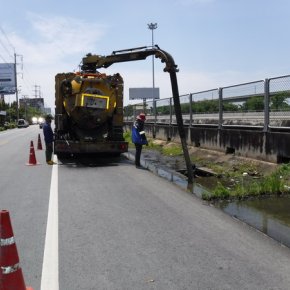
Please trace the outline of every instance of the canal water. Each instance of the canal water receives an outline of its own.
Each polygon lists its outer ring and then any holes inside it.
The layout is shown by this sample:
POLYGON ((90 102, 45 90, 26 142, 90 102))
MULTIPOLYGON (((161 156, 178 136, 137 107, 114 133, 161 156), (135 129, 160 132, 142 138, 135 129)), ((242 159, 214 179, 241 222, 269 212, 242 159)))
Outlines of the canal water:
MULTIPOLYGON (((238 201, 221 201, 214 204, 217 207, 226 213, 246 223, 274 239, 284 245, 290 248, 290 196, 284 196, 282 197, 267 197, 259 199, 253 199, 238 201)), ((186 190, 189 190, 186 177, 182 174, 168 168, 162 166, 154 159, 146 158, 140 161, 143 166, 159 176, 166 179, 171 182, 186 190)), ((192 193, 201 198, 203 193, 210 193, 208 189, 203 185, 207 183, 206 180, 202 180, 202 185, 197 182, 189 189, 192 193)), ((132 153, 128 153, 127 156, 128 159, 134 160, 134 157, 132 153)), ((214 177, 200 177, 209 180, 214 177)))
POLYGON ((262 199, 248 200, 244 201, 226 202, 221 202, 217 204, 218 207, 228 214, 237 218, 245 222, 269 236, 286 246, 290 248, 290 199, 289 195, 284 197, 271 197, 262 199))

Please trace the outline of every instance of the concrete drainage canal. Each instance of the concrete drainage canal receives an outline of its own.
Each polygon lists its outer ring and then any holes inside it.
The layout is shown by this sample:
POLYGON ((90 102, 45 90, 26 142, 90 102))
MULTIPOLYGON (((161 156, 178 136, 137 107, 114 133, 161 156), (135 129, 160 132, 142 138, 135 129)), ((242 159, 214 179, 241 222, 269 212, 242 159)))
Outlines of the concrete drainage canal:
MULTIPOLYGON (((285 196, 283 197, 273 197, 261 199, 253 199, 233 201, 221 201, 213 204, 215 207, 219 208, 226 213, 246 223, 267 235, 282 244, 290 248, 290 196, 285 196)), ((210 194, 209 190, 197 182, 194 183, 193 187, 189 189, 188 187, 186 175, 186 170, 180 170, 176 171, 159 164, 158 160, 147 156, 141 160, 142 166, 157 175, 177 185, 185 190, 189 190, 198 197, 201 198, 204 193, 210 194)), ((198 175, 198 180, 205 179, 209 182, 213 179, 218 177, 214 173, 207 169, 203 168, 194 168, 195 175, 198 175)), ((129 152, 124 154, 129 160, 134 160, 134 152, 129 152)))

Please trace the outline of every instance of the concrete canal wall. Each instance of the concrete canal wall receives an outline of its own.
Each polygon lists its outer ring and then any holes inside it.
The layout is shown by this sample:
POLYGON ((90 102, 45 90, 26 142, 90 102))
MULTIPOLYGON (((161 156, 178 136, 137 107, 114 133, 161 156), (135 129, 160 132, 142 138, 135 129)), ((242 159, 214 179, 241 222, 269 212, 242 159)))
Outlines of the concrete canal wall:
MULTIPOLYGON (((192 127, 184 125, 188 145, 229 153, 233 153, 242 156, 276 163, 289 162, 290 160, 290 131, 276 130, 269 130, 265 133, 261 128, 245 127, 236 127, 232 126, 219 129, 218 127, 208 126, 196 126, 192 127)), ((145 130, 148 137, 167 141, 180 142, 177 125, 146 123, 145 130)), ((124 130, 131 130, 132 122, 125 122, 124 130)))

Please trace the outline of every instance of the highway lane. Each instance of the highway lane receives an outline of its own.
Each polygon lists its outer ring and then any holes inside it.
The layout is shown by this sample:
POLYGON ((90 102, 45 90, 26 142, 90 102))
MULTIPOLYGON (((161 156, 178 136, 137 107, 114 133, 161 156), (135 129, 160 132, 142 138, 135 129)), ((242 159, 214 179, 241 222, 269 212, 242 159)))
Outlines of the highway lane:
POLYGON ((231 218, 217 209, 208 206, 198 199, 159 177, 145 170, 137 170, 129 160, 104 159, 61 160, 58 165, 49 166, 44 163, 44 151, 36 151, 36 156, 41 165, 33 166, 26 166, 29 154, 29 144, 31 139, 37 141, 37 135, 41 132, 36 125, 25 129, 17 129, 0 135, 1 180, 0 207, 10 210, 15 236, 26 283, 36 289, 40 288, 48 209, 49 195, 58 191, 58 235, 59 240, 57 254, 59 261, 59 274, 53 279, 59 279, 59 290, 72 289, 159 289, 289 289, 290 251, 269 238, 240 222, 231 218), (58 184, 57 189, 50 189, 53 168, 57 168, 58 184))
MULTIPOLYGON (((35 289, 39 289, 42 265, 43 253, 43 249, 47 216, 49 192, 51 177, 51 168, 45 164, 44 150, 36 150, 37 146, 38 133, 42 135, 42 131, 36 125, 26 128, 9 130, 0 133, 0 184, 1 188, 0 193, 0 209, 9 209, 21 265, 27 284, 33 285, 35 289), (34 143, 36 158, 41 165, 33 166, 26 166, 29 160, 30 144, 31 139, 34 143)), ((42 146, 44 144, 42 137, 42 146)))
POLYGON ((60 289, 173 289, 289 289, 290 283, 289 271, 290 267, 290 253, 288 248, 284 248, 274 241, 244 224, 226 215, 217 209, 207 206, 200 200, 146 170, 138 170, 127 160, 117 163, 91 164, 87 167, 82 163, 71 163, 59 165, 59 251, 60 289))

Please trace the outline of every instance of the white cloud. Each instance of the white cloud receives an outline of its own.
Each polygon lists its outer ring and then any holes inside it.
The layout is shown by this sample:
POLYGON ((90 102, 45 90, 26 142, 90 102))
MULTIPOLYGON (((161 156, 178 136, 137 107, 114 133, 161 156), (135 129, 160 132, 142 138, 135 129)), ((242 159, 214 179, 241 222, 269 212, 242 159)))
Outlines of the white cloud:
POLYGON ((31 26, 30 33, 32 36, 29 40, 25 39, 20 36, 14 35, 12 41, 25 57, 26 62, 30 64, 39 65, 50 64, 64 61, 70 56, 77 54, 83 54, 84 48, 87 51, 94 49, 98 40, 100 40, 104 33, 105 33, 106 27, 96 24, 73 18, 47 15, 39 15, 32 13, 28 13, 27 16, 31 26))
MULTIPOLYGON (((19 77, 19 85, 21 85, 21 94, 32 97, 32 86, 36 84, 41 86, 42 94, 46 102, 50 107, 54 107, 54 77, 56 73, 75 70, 86 52, 92 51, 96 51, 96 46, 98 42, 106 32, 107 28, 105 26, 70 17, 65 17, 50 15, 39 15, 32 13, 27 13, 29 38, 21 34, 11 33, 9 37, 18 54, 22 55, 24 60, 24 65, 27 71, 24 71, 24 81, 19 77)), ((20 72, 20 66, 18 71, 20 72)))
POLYGON ((66 53, 73 54, 73 53, 83 51, 84 47, 93 48, 96 42, 101 38, 104 33, 105 27, 94 23, 88 22, 78 19, 67 17, 54 16, 50 17, 36 15, 30 13, 30 19, 32 23, 34 30, 40 34, 44 40, 45 43, 49 45, 54 45, 64 52, 66 53))

